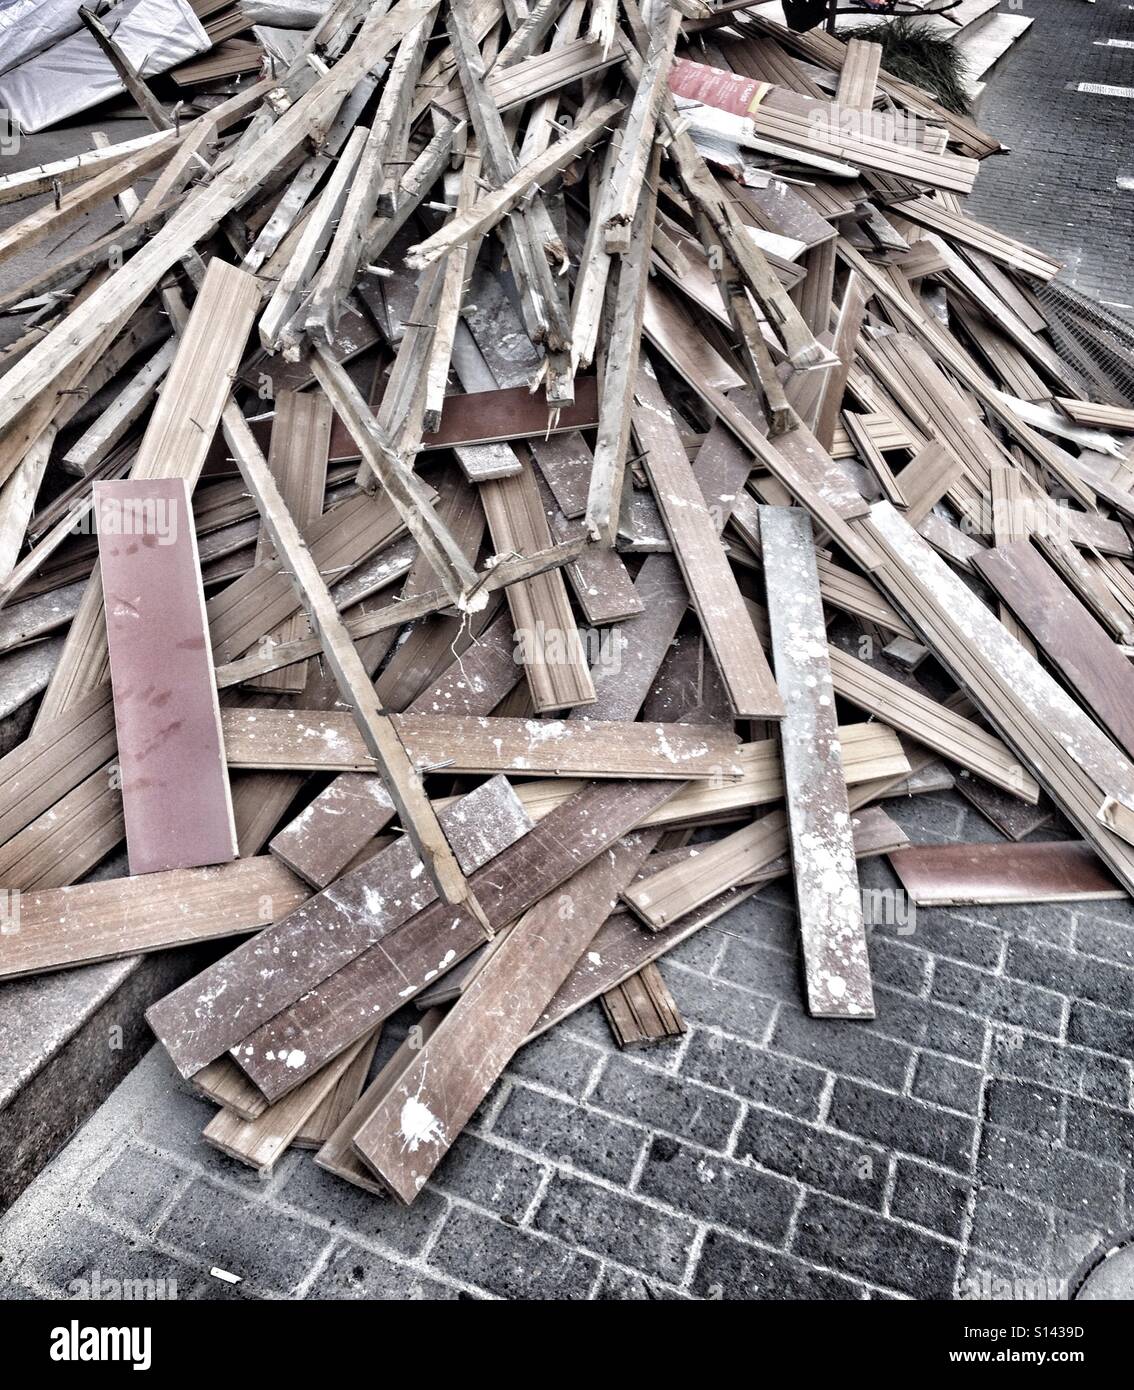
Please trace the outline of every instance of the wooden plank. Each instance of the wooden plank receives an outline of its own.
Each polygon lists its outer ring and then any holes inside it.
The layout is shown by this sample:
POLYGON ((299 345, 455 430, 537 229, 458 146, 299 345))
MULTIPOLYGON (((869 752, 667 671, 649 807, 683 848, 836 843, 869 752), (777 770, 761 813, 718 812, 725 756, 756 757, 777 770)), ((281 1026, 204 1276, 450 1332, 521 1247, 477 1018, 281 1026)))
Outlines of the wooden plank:
POLYGON ((308 898, 311 890, 272 856, 255 856, 212 868, 174 870, 21 894, 18 927, 0 937, 0 978, 11 978, 252 932, 286 916, 308 898))
MULTIPOLYGON (((585 654, 561 572, 550 572, 509 587, 507 595, 520 655, 537 712, 554 711, 594 703, 595 687, 587 669, 585 654)), ((552 539, 531 462, 521 459, 521 473, 480 484, 480 496, 497 552, 526 554, 548 547, 552 539)))
POLYGON ((878 576, 899 600, 930 649, 942 661, 989 720, 1009 740, 1059 806, 1125 886, 1134 885, 1134 856, 1127 841, 1112 830, 1114 820, 1100 820, 1103 806, 1129 807, 1134 804, 1134 768, 1117 748, 1011 636, 887 504, 875 504, 868 526, 892 556, 878 576))
MULTIPOLYGON (((305 905, 162 999, 147 1012, 148 1021, 183 1075, 191 1075, 312 988, 432 903, 437 898, 408 840, 403 838, 308 901, 305 905)), ((440 815, 466 868, 483 865, 525 834, 531 824, 504 779, 495 779, 440 815)))
POLYGON ((882 44, 875 42, 868 42, 852 37, 847 43, 846 53, 835 96, 836 104, 843 109, 869 111, 873 108, 876 82, 881 64, 882 44))
MULTIPOLYGON (((741 769, 735 758, 737 742, 733 733, 676 724, 625 723, 614 732, 607 722, 587 719, 545 720, 406 713, 388 717, 413 766, 420 774, 439 767, 455 774, 510 773, 525 776, 584 776, 590 778, 659 778, 674 779, 740 777, 741 769)), ((230 766, 246 768, 355 771, 373 769, 375 762, 350 713, 257 708, 222 711, 226 755, 230 766)))
MULTIPOLYGON (((306 534, 308 527, 322 514, 325 489, 332 414, 330 404, 320 392, 300 393, 282 390, 276 397, 268 466, 277 481, 284 503, 300 530, 306 534)), ((250 684, 261 690, 301 692, 307 682, 307 662, 300 662, 257 678, 250 684)), ((298 639, 308 630, 307 619, 297 612, 262 640, 271 644, 298 639)), ((257 563, 270 558, 274 552, 262 533, 257 546, 257 563)))
POLYGON ((786 713, 780 729, 793 867, 800 925, 809 1013, 819 1017, 874 1017, 874 1005, 862 907, 851 832, 851 821, 835 717, 834 694, 810 520, 800 508, 761 507, 760 518, 773 654, 777 679, 785 693, 786 713))
POLYGON ((1068 416, 1072 421, 1082 425, 1127 432, 1134 431, 1134 408, 1102 404, 1065 397, 1056 397, 1056 403, 1068 416))
POLYGON ((1125 899, 1128 895, 1105 870, 1090 846, 1082 842, 1063 841, 1047 843, 1005 844, 993 843, 914 846, 891 853, 889 862, 914 902, 920 907, 987 905, 1125 899))
MULTIPOLYGON (((710 896, 698 907, 675 918, 655 932, 629 912, 616 912, 609 918, 532 1031, 533 1038, 637 972, 746 899, 759 886, 785 876, 788 870, 786 826, 762 859, 752 855, 738 885, 710 896)), ((877 807, 856 812, 854 828, 856 855, 865 857, 898 848, 903 837, 893 821, 877 807)))
POLYGON ((1091 710, 1120 746, 1134 758, 1134 670, 1098 622, 1026 539, 985 551, 973 560, 975 568, 1019 619, 1075 693, 1079 701, 1091 710))
POLYGON ((645 365, 639 372, 633 421, 644 464, 680 568, 735 713, 742 718, 781 718, 784 707, 720 542, 719 528, 712 520, 659 385, 645 365))
POLYGON ((225 436, 256 502, 267 530, 293 582, 343 696, 352 704, 352 713, 368 749, 374 757, 406 830, 444 901, 451 903, 468 903, 475 916, 479 914, 463 874, 430 805, 404 747, 379 704, 374 686, 340 617, 324 581, 281 498, 264 459, 235 403, 228 405, 221 418, 225 436))
MULTIPOLYGON (((394 932, 250 1036, 233 1053, 234 1059, 270 1099, 285 1093, 316 1068, 480 945, 470 914, 435 905, 394 932), (280 1064, 291 1057, 293 1066, 280 1064)), ((677 789, 673 783, 609 783, 592 786, 566 803, 474 876, 475 887, 495 931, 507 926, 611 846, 677 789)))
MULTIPOLYGON (((180 340, 176 357, 168 373, 130 473, 131 480, 146 481, 162 478, 184 478, 192 487, 200 474, 253 320, 260 305, 260 291, 256 280, 213 258, 180 340)), ((93 579, 71 628, 65 650, 37 715, 37 724, 47 722, 103 679, 107 657, 101 585, 93 579)))
POLYGON ((353 1150, 353 1136, 392 1088, 397 1079, 411 1062, 422 1044, 427 1041, 444 1017, 444 1009, 431 1009, 421 1015, 419 1020, 321 1147, 314 1159, 318 1166, 355 1185, 385 1197, 386 1190, 353 1150))
POLYGON ((201 1095, 246 1120, 255 1119, 267 1109, 267 1101, 228 1057, 223 1057, 210 1064, 192 1077, 192 1085, 201 1095))
POLYGON ((268 1106, 255 1119, 249 1120, 223 1108, 201 1132, 205 1141, 229 1156, 255 1169, 262 1178, 268 1176, 308 1120, 339 1083, 366 1047, 368 1040, 364 1038, 354 1044, 285 1098, 268 1106))
POLYGON ((132 874, 226 862, 237 856, 236 830, 223 748, 220 717, 187 481, 183 478, 94 482, 101 570, 129 863, 132 874))
POLYGON ((656 965, 652 962, 601 996, 602 1007, 615 1039, 620 1048, 636 1047, 681 1037, 688 1031, 677 1004, 656 965))
POLYGON ((361 1048, 327 1096, 301 1125, 292 1142, 293 1148, 320 1150, 330 1138, 358 1101, 366 1084, 373 1057, 382 1032, 380 1026, 363 1043, 361 1048))
POLYGON ((1014 795, 1033 802, 1038 800, 1039 786, 1001 740, 972 721, 838 649, 830 647, 829 658, 836 694, 874 715, 953 762, 960 764, 1014 795))
POLYGON ((646 833, 619 844, 581 869, 563 886, 574 911, 564 918, 559 894, 546 897, 529 910, 485 962, 452 1009, 354 1136, 354 1149, 394 1195, 407 1204, 413 1201, 613 908, 619 894, 652 847, 657 835, 646 833))

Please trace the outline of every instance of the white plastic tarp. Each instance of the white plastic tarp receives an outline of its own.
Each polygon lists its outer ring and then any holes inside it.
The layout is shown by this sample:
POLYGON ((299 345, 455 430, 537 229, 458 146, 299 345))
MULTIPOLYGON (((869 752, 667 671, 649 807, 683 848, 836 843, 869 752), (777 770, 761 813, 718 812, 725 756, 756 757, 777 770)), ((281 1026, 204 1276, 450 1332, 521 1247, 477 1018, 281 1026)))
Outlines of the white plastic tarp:
POLYGON ((78 16, 79 0, 0 0, 0 72, 10 69, 69 34, 83 28, 78 16))
MULTIPOLYGON (((91 35, 84 29, 65 38, 0 76, 0 105, 24 132, 32 133, 55 124, 122 92, 124 86, 91 35)), ((126 0, 101 18, 130 63, 145 77, 165 71, 211 48, 211 41, 186 0, 126 0)))

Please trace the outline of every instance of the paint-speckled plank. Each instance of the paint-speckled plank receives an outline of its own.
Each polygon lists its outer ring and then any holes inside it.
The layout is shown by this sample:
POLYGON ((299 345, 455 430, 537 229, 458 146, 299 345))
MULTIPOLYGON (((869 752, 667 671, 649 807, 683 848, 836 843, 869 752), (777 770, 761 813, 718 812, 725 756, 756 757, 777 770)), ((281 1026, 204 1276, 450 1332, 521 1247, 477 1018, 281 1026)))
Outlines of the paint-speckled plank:
MULTIPOLYGON (((789 872, 786 830, 782 830, 778 845, 770 846, 761 865, 748 869, 740 883, 709 898, 698 907, 654 932, 629 912, 616 912, 610 917, 534 1027, 528 1040, 547 1030, 661 956, 751 896, 761 884, 783 877, 789 872)), ((904 835, 889 816, 873 806, 856 813, 854 833, 856 855, 860 858, 887 852, 903 845, 904 835)))
POLYGON ((835 712, 835 702, 810 518, 801 508, 761 507, 760 522, 774 665, 787 710, 780 732, 796 896, 799 912, 809 1012, 818 1017, 864 1018, 875 1013, 848 798, 835 712))
MULTIPOLYGON (((407 838, 393 844, 319 894, 271 928, 223 958, 151 1007, 146 1018, 183 1075, 191 1075, 357 956, 435 901, 436 892, 407 838)), ((526 833, 531 824, 507 783, 498 777, 441 813, 441 823, 465 872, 483 865, 526 833)))
POLYGON ((590 862, 561 887, 532 907, 488 958, 443 1021, 356 1134, 353 1147, 393 1194, 410 1204, 483 1099, 610 912, 618 896, 656 842, 659 832, 647 832, 630 837, 590 862))
MULTIPOLYGON (((437 769, 466 774, 510 773, 525 776, 583 776, 593 778, 663 778, 740 777, 741 769, 735 758, 737 739, 728 731, 675 724, 621 723, 615 737, 608 723, 583 719, 570 720, 407 714, 389 716, 414 765, 420 770, 437 769)), ((374 766, 351 715, 336 711, 268 710, 224 710, 223 715, 225 746, 230 767, 309 770, 361 770, 374 766)))
POLYGON ((272 856, 257 856, 214 867, 183 869, 20 893, 18 920, 0 935, 0 978, 10 978, 255 931, 288 915, 310 896, 310 889, 272 856))
POLYGON ((284 1099, 266 1107, 256 1118, 248 1120, 227 1109, 221 1109, 203 1129, 202 1138, 230 1157, 255 1169, 260 1176, 269 1176, 276 1163, 288 1149, 304 1124, 332 1091, 366 1046, 368 1039, 360 1039, 284 1099))
POLYGON ((721 525, 714 524, 659 383, 645 364, 639 369, 633 414, 634 431, 643 454, 643 462, 678 562, 733 709, 738 717, 778 719, 783 716, 783 704, 719 538, 721 525))
POLYGON ((184 478, 95 482, 93 488, 99 531, 99 550, 129 864, 134 874, 228 862, 237 856, 236 830, 220 728, 220 716, 188 484, 184 478))
MULTIPOLYGON (((394 932, 250 1036, 233 1053, 234 1058, 269 1099, 277 1098, 463 958, 484 940, 483 933, 470 914, 437 903, 394 932)), ((471 878, 476 897, 494 930, 505 927, 608 848, 677 790, 677 783, 599 783, 584 789, 471 878)))
MULTIPOLYGON (((356 853, 393 819, 394 807, 377 774, 345 773, 335 778, 306 808, 271 840, 269 848, 292 869, 317 887, 324 887, 344 870, 356 853)), ((514 657, 514 641, 510 617, 502 615, 408 708, 422 712, 470 715, 489 714, 520 679, 521 669, 514 657)))

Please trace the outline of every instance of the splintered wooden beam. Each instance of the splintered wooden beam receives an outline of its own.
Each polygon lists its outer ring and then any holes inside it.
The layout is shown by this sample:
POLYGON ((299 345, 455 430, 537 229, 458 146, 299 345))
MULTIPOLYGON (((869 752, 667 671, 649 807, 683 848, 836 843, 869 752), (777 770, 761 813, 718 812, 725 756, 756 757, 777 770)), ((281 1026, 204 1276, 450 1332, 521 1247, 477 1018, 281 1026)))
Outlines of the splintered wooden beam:
POLYGON ((534 159, 519 167, 515 174, 497 188, 481 195, 468 209, 459 211, 437 233, 412 247, 406 257, 406 265, 421 270, 458 248, 485 234, 529 197, 533 187, 541 187, 602 138, 610 121, 624 106, 620 101, 611 101, 602 106, 568 135, 562 137, 534 159))
POLYGON ((130 870, 134 874, 220 863, 236 858, 237 844, 188 483, 184 478, 95 482, 94 490, 102 584, 130 870))
POLYGON ((286 507, 265 460, 236 404, 231 401, 221 417, 225 438, 260 511, 263 523, 294 585, 345 700, 352 704, 352 713, 399 812, 402 825, 411 838, 442 898, 448 903, 467 905, 476 917, 481 917, 462 873, 405 748, 378 701, 374 687, 319 570, 286 507))
POLYGON ((810 518, 800 508, 761 507, 760 519, 772 645, 777 682, 784 692, 786 711, 780 730, 794 879, 798 906, 809 1012, 818 1017, 873 1018, 874 1004, 850 814, 835 713, 835 704, 810 518))
MULTIPOLYGON (((610 331, 602 348, 602 388, 599 424, 587 500, 586 525, 591 537, 609 547, 615 544, 631 426, 631 410, 638 365, 651 258, 652 228, 657 201, 657 182, 660 166, 660 151, 655 147, 635 216, 630 247, 617 266, 610 314, 610 331)), ((596 314, 602 305, 594 305, 596 314)))
MULTIPOLYGON (((454 248, 447 256, 439 298, 436 325, 429 348, 423 416, 424 431, 436 432, 440 424, 445 396, 447 392, 454 345, 467 278, 479 252, 480 237, 454 248)), ((457 200, 457 215, 471 208, 477 199, 481 164, 479 155, 471 145, 466 146, 457 200)), ((458 460, 468 469, 458 452, 458 460)))
POLYGON ((423 482, 395 451, 393 444, 372 413, 344 367, 322 347, 317 347, 310 359, 312 369, 320 385, 361 450, 366 465, 398 511, 452 601, 462 608, 470 591, 476 587, 477 575, 452 535, 435 514, 431 498, 423 482))
POLYGON ((403 39, 387 75, 375 117, 368 132, 324 262, 312 284, 311 300, 305 316, 306 333, 319 333, 327 344, 331 344, 345 299, 352 286, 364 254, 369 219, 374 210, 386 216, 394 210, 392 206, 380 206, 379 194, 393 167, 390 161, 399 159, 405 148, 405 129, 432 22, 433 8, 403 39))
POLYGON ((632 424, 642 453, 642 460, 674 551, 735 715, 740 718, 775 719, 783 717, 784 706, 720 540, 719 528, 714 524, 661 388, 648 365, 642 364, 638 374, 632 424))
MULTIPOLYGON (((436 892, 421 873, 421 864, 408 841, 401 838, 260 935, 236 949, 151 1007, 146 1017, 183 1076, 192 1075, 320 983, 436 901, 436 892)), ((440 814, 462 864, 472 872, 525 836, 532 824, 505 780, 494 779, 440 814)))
POLYGON ((631 837, 583 868, 556 892, 533 906, 485 962, 454 1006, 353 1137, 354 1150, 395 1196, 411 1204, 610 913, 621 890, 630 880, 658 838, 656 832, 631 837), (564 893, 573 910, 565 915, 561 909, 564 893))
POLYGON ((653 18, 650 42, 637 82, 634 99, 628 112, 605 206, 604 235, 606 253, 625 254, 630 250, 634 216, 641 198, 649 160, 681 20, 680 12, 663 0, 658 0, 653 18))

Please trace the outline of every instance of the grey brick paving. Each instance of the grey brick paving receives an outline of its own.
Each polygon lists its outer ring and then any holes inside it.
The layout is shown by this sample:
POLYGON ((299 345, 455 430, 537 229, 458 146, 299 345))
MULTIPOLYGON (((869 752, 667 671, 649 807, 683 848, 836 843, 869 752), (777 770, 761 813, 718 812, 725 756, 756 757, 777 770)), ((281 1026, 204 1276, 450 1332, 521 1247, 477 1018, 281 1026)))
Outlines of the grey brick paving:
POLYGON ((1069 90, 1082 82, 1134 87, 1134 50, 1104 45, 1107 38, 1134 40, 1134 14, 1125 0, 1101 0, 1091 5, 1060 0, 1022 0, 1017 13, 1034 16, 1036 21, 994 74, 979 111, 980 122, 1011 148, 1012 154, 985 159, 967 210, 1066 262, 1060 277, 1079 290, 1122 308, 1126 317, 1134 317, 1134 296, 1128 275, 1134 250, 1134 186, 1117 182, 1134 176, 1134 99, 1069 90))
MULTIPOLYGON (((179 1297, 701 1299, 947 1297, 1005 1279, 1031 1279, 1056 1294, 1098 1245, 1134 1225, 1134 1127, 1130 1060, 1134 1027, 1134 910, 1123 902, 920 914, 910 935, 875 929, 878 1019, 858 1025, 812 1020, 802 1012, 792 910, 778 885, 695 936, 664 970, 678 1000, 689 999, 689 1035, 662 1048, 617 1052, 596 1006, 521 1051, 427 1188, 410 1209, 335 1180, 297 1151, 264 1181, 200 1141, 211 1108, 178 1081, 156 1048, 0 1222, 0 1295, 61 1297, 97 1269, 105 1278, 176 1280, 179 1297), (233 1287, 209 1275, 215 1265, 242 1277, 233 1287)), ((970 834, 961 802, 944 796, 932 823, 970 834)), ((414 1016, 409 1010, 388 1027, 379 1063, 414 1016)), ((896 886, 882 861, 869 865, 870 887, 896 886)))

